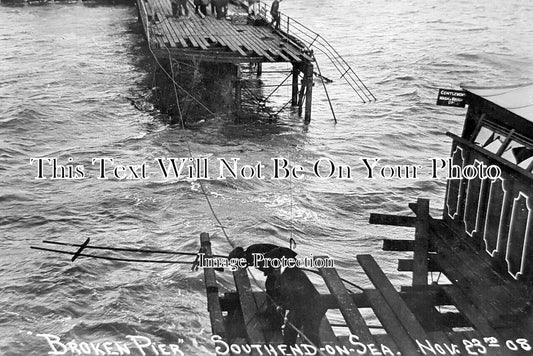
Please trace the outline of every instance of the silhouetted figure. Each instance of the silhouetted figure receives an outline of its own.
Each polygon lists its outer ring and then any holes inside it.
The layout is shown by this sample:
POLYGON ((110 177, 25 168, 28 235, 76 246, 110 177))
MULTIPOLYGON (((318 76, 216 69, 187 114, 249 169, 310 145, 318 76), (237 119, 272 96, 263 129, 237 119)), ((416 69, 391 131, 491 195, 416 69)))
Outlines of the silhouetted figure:
POLYGON ((222 19, 226 17, 227 13, 227 7, 229 3, 229 0, 211 0, 211 6, 215 8, 216 16, 217 19, 222 19))
POLYGON ((270 15, 271 13, 272 20, 271 24, 273 25, 275 29, 279 30, 280 29, 280 25, 281 15, 279 9, 279 2, 282 0, 274 0, 271 6, 270 15))
MULTIPOLYGON (((268 296, 265 308, 261 311, 261 315, 266 316, 269 328, 273 330, 279 330, 283 324, 284 314, 288 310, 287 319, 284 329, 284 343, 288 345, 295 345, 298 333, 295 328, 299 329, 315 346, 320 346, 319 331, 321 321, 326 311, 320 300, 320 295, 312 283, 303 271, 297 267, 281 269, 264 264, 254 265, 267 276, 265 283, 266 292, 268 296)), ((294 259, 297 254, 293 250, 271 244, 257 244, 249 246, 245 251, 242 247, 237 247, 230 253, 230 257, 246 258, 248 265, 253 265, 254 259, 254 254, 263 254, 266 259, 280 259, 284 257, 288 259, 294 259)))
POLYGON ((183 15, 184 15, 188 17, 189 13, 187 4, 187 0, 171 0, 172 12, 173 16, 177 16, 179 17, 183 15))
POLYGON ((199 14, 199 12, 205 16, 207 16, 207 5, 209 4, 209 0, 194 0, 195 9, 195 13, 198 14, 199 14))
MULTIPOLYGON (((315 346, 320 347, 319 329, 321 321, 327 310, 320 300, 320 295, 305 273, 299 267, 287 268, 282 272, 278 269, 273 269, 264 273, 273 279, 272 283, 276 286, 274 292, 276 305, 284 310, 288 310, 287 319, 284 329, 284 343, 288 345, 294 345, 298 336, 298 332, 295 328, 299 329, 315 346)), ((264 258, 294 258, 295 254, 293 251, 285 248, 276 248, 266 253, 264 258), (287 250, 292 252, 287 254, 287 250)))
POLYGON ((248 0, 248 11, 249 15, 255 15, 255 16, 259 15, 260 1, 261 0, 248 0))

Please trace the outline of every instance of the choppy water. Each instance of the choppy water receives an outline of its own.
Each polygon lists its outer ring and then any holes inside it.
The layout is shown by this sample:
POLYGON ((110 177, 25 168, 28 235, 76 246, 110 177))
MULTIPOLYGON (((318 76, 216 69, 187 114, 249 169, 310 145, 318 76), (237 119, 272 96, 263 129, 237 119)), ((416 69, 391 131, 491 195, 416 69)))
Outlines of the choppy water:
MULTIPOLYGON (((527 0, 428 1, 424 0, 400 1, 375 0, 364 3, 351 1, 295 0, 281 2, 282 10, 325 36, 349 61, 379 99, 376 103, 362 105, 340 80, 329 85, 339 122, 334 126, 321 86, 315 86, 313 120, 307 128, 295 114, 287 110, 276 124, 236 124, 229 118, 208 119, 192 131, 170 126, 153 114, 136 110, 129 99, 144 96, 150 83, 149 61, 133 7, 72 4, 37 6, 0 6, 0 343, 0 355, 44 355, 50 350, 38 333, 59 335, 63 341, 122 341, 127 334, 145 335, 156 341, 171 343, 184 339, 182 347, 190 356, 213 350, 201 272, 190 272, 187 266, 128 263, 82 259, 72 264, 68 257, 28 249, 46 238, 79 243, 90 237, 93 244, 126 247, 130 246, 196 251, 200 231, 212 233, 215 251, 225 253, 230 250, 196 183, 155 178, 144 181, 96 180, 91 157, 112 156, 119 164, 139 164, 160 157, 188 157, 187 141, 195 155, 216 158, 240 157, 242 164, 269 163, 272 157, 283 156, 309 169, 316 160, 323 158, 354 167, 353 180, 321 180, 308 173, 303 180, 212 180, 205 182, 213 207, 232 240, 239 245, 267 241, 286 245, 292 230, 300 255, 327 253, 334 258, 342 276, 367 286, 354 255, 372 252, 392 276, 396 257, 380 253, 380 237, 412 237, 413 231, 372 226, 367 223, 370 212, 408 213, 407 204, 419 197, 430 197, 435 214, 439 214, 446 181, 428 179, 429 157, 448 157, 450 142, 445 131, 460 132, 464 110, 434 106, 438 87, 457 88, 460 81, 485 85, 502 85, 530 81, 533 77, 533 5, 527 0), (30 157, 57 157, 62 165, 72 156, 75 165, 84 165, 90 178, 79 180, 35 180, 36 166, 29 163, 30 157), (418 180, 365 179, 361 157, 381 157, 384 163, 424 166, 418 180)), ((289 88, 283 88, 274 98, 273 108, 281 107, 289 97, 289 88)), ((275 84, 282 79, 265 73, 265 80, 275 84)), ((224 287, 231 286, 227 273, 221 279, 224 287)), ((332 73, 327 63, 320 63, 324 72, 332 73)), ((408 276, 393 276, 397 283, 408 276)))

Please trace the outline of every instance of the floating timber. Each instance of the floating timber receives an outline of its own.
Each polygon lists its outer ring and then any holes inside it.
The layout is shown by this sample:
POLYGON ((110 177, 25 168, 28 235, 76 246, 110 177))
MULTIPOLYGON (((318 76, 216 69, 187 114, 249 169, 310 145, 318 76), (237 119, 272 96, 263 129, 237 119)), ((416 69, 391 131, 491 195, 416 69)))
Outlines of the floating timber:
MULTIPOLYGON (((494 88, 465 88, 469 107, 462 136, 453 136, 452 161, 465 174, 468 166, 495 165, 502 171, 499 177, 449 179, 443 218, 431 217, 429 200, 420 198, 409 206, 414 215, 400 216, 385 214, 371 214, 369 223, 414 228, 414 240, 385 239, 382 247, 386 251, 412 252, 412 259, 399 259, 398 270, 412 272, 412 284, 397 289, 371 255, 356 255, 360 268, 354 268, 353 273, 366 276, 373 287, 355 293, 347 289, 334 267, 317 269, 329 293, 319 295, 324 308, 340 310, 348 335, 336 332, 327 316, 323 318, 320 331, 320 345, 314 345, 317 354, 419 355, 533 355, 533 240, 531 195, 533 191, 533 104, 531 100, 533 85, 520 87, 494 88), (364 316, 370 308, 383 328, 378 333, 364 316), (441 278, 434 279, 434 272, 441 278)), ((268 296, 258 287, 252 289, 246 268, 234 271, 235 290, 221 294, 217 283, 215 270, 205 267, 204 272, 212 331, 230 345, 254 344, 283 349, 281 331, 265 333, 257 318, 268 296)), ((202 233, 201 244, 207 255, 211 255, 209 236, 202 233)), ((238 347, 233 349, 234 355, 239 353, 238 347)))

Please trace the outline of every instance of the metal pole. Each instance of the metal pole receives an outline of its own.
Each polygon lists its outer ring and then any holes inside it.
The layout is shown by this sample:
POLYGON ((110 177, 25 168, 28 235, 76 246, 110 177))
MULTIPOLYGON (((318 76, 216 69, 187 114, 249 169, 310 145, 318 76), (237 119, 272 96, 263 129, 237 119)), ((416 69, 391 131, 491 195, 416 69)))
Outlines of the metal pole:
POLYGON ((327 89, 321 74, 320 68, 318 64, 318 61, 315 61, 316 65, 317 65, 317 69, 321 77, 320 79, 323 85, 324 90, 326 94, 327 99, 334 119, 334 122, 337 123, 336 115, 335 114, 327 89))

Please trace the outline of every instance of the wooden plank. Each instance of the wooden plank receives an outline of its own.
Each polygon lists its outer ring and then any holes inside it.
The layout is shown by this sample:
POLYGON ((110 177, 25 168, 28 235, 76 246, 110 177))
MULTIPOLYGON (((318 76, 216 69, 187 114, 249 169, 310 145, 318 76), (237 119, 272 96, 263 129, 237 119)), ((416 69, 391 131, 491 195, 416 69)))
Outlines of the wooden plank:
POLYGON ((278 57, 280 53, 272 51, 269 46, 265 48, 265 41, 263 41, 260 35, 260 28, 255 26, 251 26, 247 25, 248 26, 244 26, 247 32, 247 43, 246 41, 248 47, 252 47, 256 53, 266 58, 273 63, 275 61, 274 57, 278 57), (267 53, 268 52, 274 53, 272 56, 267 53))
MULTIPOLYGON (((448 336, 452 342, 453 342, 458 346, 461 355, 472 355, 474 354, 492 356, 500 356, 509 355, 509 352, 506 351, 504 345, 499 345, 503 347, 497 348, 497 349, 489 347, 484 341, 483 336, 478 331, 472 330, 458 332, 448 333, 448 336), (482 351, 476 345, 474 340, 478 340, 481 344, 485 346, 485 349, 483 353, 479 351, 482 351)), ((512 355, 515 356, 519 356, 519 353, 513 352, 512 355)))
POLYGON ((184 21, 181 21, 177 23, 177 24, 181 34, 185 40, 189 40, 191 42, 192 46, 197 48, 200 47, 196 40, 195 40, 194 36, 192 36, 190 31, 187 25, 184 21))
POLYGON ((382 247, 383 251, 413 251, 414 247, 414 240, 400 240, 384 239, 383 241, 383 245, 382 247))
MULTIPOLYGON (((397 346, 394 342, 390 335, 386 334, 377 334, 373 336, 376 340, 378 344, 383 345, 390 349, 392 351, 392 355, 401 355, 401 353, 397 346)), ((383 355, 391 355, 388 351, 384 351, 383 355)))
MULTIPOLYGON (((524 316, 522 310, 528 302, 527 297, 527 290, 518 282, 513 280, 508 276, 499 274, 494 270, 490 256, 483 251, 477 251, 464 240, 455 235, 446 225, 430 218, 430 228, 435 237, 434 241, 435 247, 439 252, 433 258, 441 267, 449 280, 461 288, 468 297, 486 316, 493 328, 505 328, 512 327, 524 316)), ((529 330, 533 335, 533 323, 526 324, 529 330)), ((408 204, 411 209, 417 210, 417 204, 408 204)))
POLYGON ((326 315, 325 314, 321 321, 321 323, 319 329, 319 335, 321 343, 324 344, 336 345, 338 342, 338 340, 332 328, 326 315))
MULTIPOLYGON (((261 329, 264 333, 265 341, 269 344, 279 344, 283 342, 283 336, 281 330, 281 328, 277 330, 273 330, 268 328, 263 329, 261 324, 261 329)), ((257 306, 258 310, 264 310, 267 304, 267 298, 266 292, 252 292, 254 298, 257 306)))
POLYGON ((370 216, 369 223, 372 224, 388 225, 408 227, 415 227, 417 221, 415 217, 407 216, 402 216, 386 214, 371 213, 370 216))
POLYGON ((219 32, 216 30, 211 19, 206 19, 205 24, 205 31, 209 33, 209 37, 213 43, 217 43, 217 42, 222 46, 226 46, 225 43, 221 43, 219 38, 218 37, 219 32))
MULTIPOLYGON (((374 312, 387 332, 393 339, 397 347, 403 355, 408 355, 427 354, 419 351, 418 343, 425 345, 435 342, 451 344, 449 338, 444 333, 438 333, 426 334, 424 331, 424 337, 420 338, 414 337, 405 327, 404 321, 399 317, 395 309, 388 303, 380 290, 364 290, 371 303, 374 312)), ((445 352, 443 355, 452 355, 452 353, 445 352)))
MULTIPOLYGON (((440 287, 429 286, 424 290, 419 290, 418 287, 410 287, 402 287, 402 291, 404 288, 406 292, 399 292, 403 300, 415 302, 422 299, 425 299, 433 301, 435 305, 448 305, 453 303, 440 287)), ((220 301, 223 312, 237 308, 239 303, 238 294, 235 292, 226 292, 220 301)), ((320 302, 326 309, 339 309, 339 305, 337 300, 333 294, 320 294, 320 302)), ((363 293, 348 293, 354 303, 359 309, 364 308, 370 308, 371 306, 365 294, 363 293)), ((262 295, 266 292, 252 292, 256 300, 266 298, 262 295)))
POLYGON ((173 23, 173 28, 175 33, 178 38, 179 43, 180 43, 183 48, 189 48, 190 46, 186 39, 186 35, 182 29, 181 30, 181 25, 177 21, 173 23))
MULTIPOLYGON (((406 272, 410 272, 414 270, 414 264, 415 264, 413 259, 399 259, 398 262, 398 266, 397 270, 399 271, 406 272)), ((440 266, 434 261, 430 258, 428 258, 427 264, 428 271, 433 272, 442 272, 442 270, 440 266)))
POLYGON ((240 268, 233 272, 235 283, 239 297, 245 325, 250 343, 265 343, 266 340, 264 335, 258 326, 257 314, 258 308, 256 301, 253 295, 249 279, 247 273, 247 269, 242 269, 240 268))
POLYGON ((391 337, 397 347, 403 355, 418 355, 418 350, 416 344, 407 332, 402 326, 401 322, 398 319, 394 312, 385 300, 382 294, 377 290, 365 290, 364 292, 371 304, 374 312, 387 332, 391 337))
POLYGON ((422 340, 429 339, 425 331, 417 320, 414 314, 409 309, 396 290, 375 261, 371 255, 358 255, 357 259, 359 263, 372 282, 380 292, 393 310, 395 314, 413 340, 422 340))
POLYGON ((461 311, 474 326, 478 330, 483 334, 487 336, 492 336, 496 337, 498 334, 490 325, 488 320, 484 316, 482 312, 470 301, 467 298, 456 286, 450 285, 448 286, 442 286, 442 289, 446 294, 453 302, 459 311, 461 311))
POLYGON ((187 48, 189 47, 186 41, 183 37, 179 31, 177 27, 174 27, 174 30, 178 38, 179 43, 180 43, 183 48, 187 48))
MULTIPOLYGON (((373 353, 376 355, 396 355, 400 356, 402 354, 391 337, 387 334, 375 334, 374 336, 377 345, 373 345, 379 350, 382 348, 378 345, 383 345, 391 351, 386 350, 382 353, 380 352, 370 351, 369 349, 365 350, 366 352, 361 351, 357 352, 350 352, 349 356, 350 355, 372 355, 373 353)), ((346 345, 349 349, 353 347, 354 338, 346 335, 341 335, 337 337, 342 345, 346 345)), ((349 355, 342 353, 336 353, 336 355, 349 355)))
POLYGON ((337 301, 341 312, 352 334, 359 336, 363 343, 372 343, 375 341, 372 336, 366 324, 364 319, 343 284, 337 272, 334 268, 318 268, 319 272, 323 278, 328 288, 337 301))
POLYGON ((212 33, 216 33, 216 37, 219 43, 224 46, 226 47, 233 52, 235 52, 234 46, 225 35, 221 21, 222 20, 218 20, 211 18, 213 17, 209 17, 205 19, 205 25, 210 27, 209 28, 212 33))
POLYGON ((199 47, 205 50, 207 50, 209 46, 206 42, 203 35, 202 35, 200 31, 198 31, 199 27, 198 25, 200 22, 204 22, 206 20, 201 20, 194 18, 193 18, 186 21, 184 21, 182 25, 185 29, 189 35, 190 37, 194 38, 199 47))
POLYGON ((173 46, 174 47, 176 47, 176 43, 173 34, 169 25, 168 19, 165 19, 159 23, 159 28, 162 28, 164 31, 166 39, 167 37, 167 41, 172 49, 173 46))
POLYGON ((428 258, 429 236, 429 200, 420 198, 417 201, 417 215, 415 236, 414 251, 413 278, 413 285, 428 285, 428 258))
MULTIPOLYGON (((207 293, 208 309, 210 318, 212 333, 215 335, 225 336, 225 331, 221 306, 220 304, 219 297, 218 284, 217 286, 215 271, 211 268, 204 268, 204 281, 207 293)), ((200 237, 201 241, 201 247, 205 252, 205 257, 211 257, 212 255, 211 242, 210 244, 209 234, 203 232, 200 237)))
POLYGON ((228 22, 223 20, 214 20, 216 25, 219 29, 221 36, 224 36, 226 43, 230 44, 230 48, 235 52, 236 51, 242 55, 247 56, 249 55, 241 49, 240 46, 243 43, 239 43, 238 38, 239 34, 234 27, 229 26, 228 22))
MULTIPOLYGON (((275 61, 256 43, 252 39, 254 32, 254 27, 247 24, 247 31, 248 31, 246 36, 242 35, 239 36, 241 41, 247 48, 252 49, 259 55, 264 57, 271 61, 275 61)), ((223 29, 223 33, 229 33, 233 32, 235 34, 241 34, 237 32, 238 26, 230 24, 226 22, 221 25, 222 29, 223 29)))
MULTIPOLYGON (((289 56, 293 58, 292 61, 301 62, 302 60, 301 55, 302 53, 300 49, 295 48, 291 43, 287 43, 284 37, 279 34, 278 32, 272 33, 270 27, 262 27, 258 29, 258 37, 272 37, 276 38, 276 44, 275 49, 280 52, 285 51, 289 56)), ((260 38, 261 42, 265 42, 260 38)))

